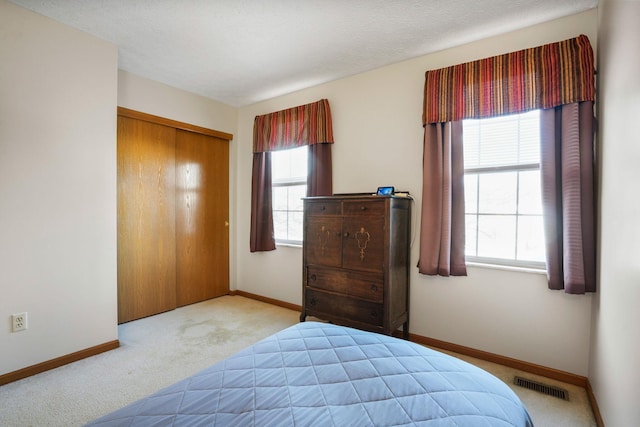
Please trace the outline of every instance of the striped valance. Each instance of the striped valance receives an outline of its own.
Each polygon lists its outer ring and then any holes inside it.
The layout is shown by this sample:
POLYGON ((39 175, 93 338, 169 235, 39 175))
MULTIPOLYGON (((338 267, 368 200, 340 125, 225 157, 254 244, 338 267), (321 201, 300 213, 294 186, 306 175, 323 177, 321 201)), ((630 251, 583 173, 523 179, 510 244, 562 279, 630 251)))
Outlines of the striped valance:
POLYGON ((272 151, 319 143, 333 143, 332 123, 329 102, 325 99, 315 102, 255 117, 254 124, 254 135, 253 152, 259 152, 272 151))
POLYGON ((580 35, 579 37, 559 42, 426 72, 423 118, 423 124, 453 121, 469 118, 480 118, 522 112, 534 109, 544 109, 575 102, 593 100, 595 95, 593 50, 586 35, 580 35))

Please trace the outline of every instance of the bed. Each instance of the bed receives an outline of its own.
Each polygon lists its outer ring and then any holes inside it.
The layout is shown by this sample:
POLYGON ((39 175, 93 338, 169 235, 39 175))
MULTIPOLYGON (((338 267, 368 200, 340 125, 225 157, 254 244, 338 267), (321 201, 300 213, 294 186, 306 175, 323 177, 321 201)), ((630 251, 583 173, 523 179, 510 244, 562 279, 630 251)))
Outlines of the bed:
POLYGON ((303 322, 283 330, 190 377, 88 424, 92 426, 285 426, 400 426, 413 425, 436 426, 534 426, 526 409, 512 390, 500 380, 483 370, 453 357, 401 339, 326 323, 303 322))

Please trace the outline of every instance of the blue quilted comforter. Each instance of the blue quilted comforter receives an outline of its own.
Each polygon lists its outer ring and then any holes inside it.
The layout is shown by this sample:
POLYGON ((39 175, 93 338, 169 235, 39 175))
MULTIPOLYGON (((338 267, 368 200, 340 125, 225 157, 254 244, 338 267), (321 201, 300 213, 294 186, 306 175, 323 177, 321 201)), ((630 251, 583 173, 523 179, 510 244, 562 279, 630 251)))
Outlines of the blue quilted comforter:
POLYGON ((254 345, 182 381, 90 423, 95 426, 396 426, 414 425, 435 426, 533 426, 525 407, 511 389, 492 375, 463 361, 416 344, 391 337, 325 323, 305 322, 293 326, 260 341, 254 345))

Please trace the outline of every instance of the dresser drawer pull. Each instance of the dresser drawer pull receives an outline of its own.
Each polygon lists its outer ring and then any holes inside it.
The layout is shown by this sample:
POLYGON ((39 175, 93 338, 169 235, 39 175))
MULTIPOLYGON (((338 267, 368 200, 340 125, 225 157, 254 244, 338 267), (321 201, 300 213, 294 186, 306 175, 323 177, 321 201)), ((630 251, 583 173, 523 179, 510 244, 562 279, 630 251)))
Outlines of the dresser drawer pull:
POLYGON ((317 277, 315 274, 312 274, 310 277, 310 278, 312 281, 316 281, 317 277))
POLYGON ((344 238, 348 238, 350 234, 348 233, 350 232, 344 232, 343 235, 344 238))
POLYGON ((317 302, 315 298, 312 298, 309 303, 310 306, 315 306, 317 302))
POLYGON ((370 290, 375 293, 375 291, 376 293, 378 289, 377 286, 375 284, 373 284, 370 286, 370 290))
POLYGON ((373 310, 372 310, 370 314, 372 318, 377 318, 378 316, 378 315, 377 311, 373 310))
POLYGON ((360 210, 365 211, 367 210, 367 207, 366 206, 362 206, 361 205, 360 210))
POLYGON ((321 209, 323 211, 327 210, 326 209, 326 207, 324 204, 321 209))

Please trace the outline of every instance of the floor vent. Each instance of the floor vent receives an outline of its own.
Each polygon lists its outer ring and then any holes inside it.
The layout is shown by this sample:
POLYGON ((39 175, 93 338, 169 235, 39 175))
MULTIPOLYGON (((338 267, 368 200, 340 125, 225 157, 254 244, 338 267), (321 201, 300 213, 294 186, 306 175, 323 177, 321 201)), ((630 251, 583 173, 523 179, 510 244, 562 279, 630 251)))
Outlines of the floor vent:
POLYGON ((561 388, 534 381, 524 378, 516 376, 514 379, 514 384, 537 392, 554 397, 569 401, 569 396, 568 391, 561 388))

